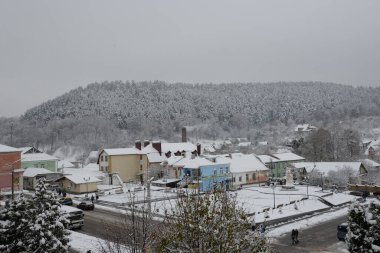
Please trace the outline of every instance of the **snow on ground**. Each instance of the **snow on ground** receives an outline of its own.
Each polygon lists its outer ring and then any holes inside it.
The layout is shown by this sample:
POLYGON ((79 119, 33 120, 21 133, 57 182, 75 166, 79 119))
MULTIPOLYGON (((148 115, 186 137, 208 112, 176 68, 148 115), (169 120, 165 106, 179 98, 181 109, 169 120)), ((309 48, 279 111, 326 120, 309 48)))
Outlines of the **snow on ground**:
POLYGON ((301 230, 318 224, 322 222, 328 221, 348 214, 348 207, 345 207, 338 210, 331 212, 326 213, 305 219, 299 221, 295 221, 289 224, 284 225, 273 229, 269 229, 267 235, 271 237, 276 237, 281 236, 287 233, 293 229, 296 229, 301 230))
POLYGON ((96 237, 91 236, 76 232, 72 231, 70 231, 70 242, 71 248, 77 251, 82 253, 82 252, 86 253, 89 249, 93 253, 102 252, 99 250, 100 244, 98 243, 102 242, 102 240, 96 237))
POLYGON ((347 193, 334 193, 333 195, 324 197, 322 198, 324 199, 330 203, 334 205, 339 205, 356 200, 358 197, 351 195, 346 192, 347 193))
MULTIPOLYGON (((146 190, 136 191, 132 191, 128 192, 128 190, 124 188, 124 193, 118 194, 114 194, 101 196, 100 195, 99 200, 107 201, 117 203, 121 203, 119 204, 130 202, 133 198, 134 196, 134 201, 142 201, 147 199, 147 192, 146 190)), ((161 191, 156 191, 152 190, 151 193, 151 199, 154 200, 154 199, 169 198, 176 197, 177 193, 161 191)))

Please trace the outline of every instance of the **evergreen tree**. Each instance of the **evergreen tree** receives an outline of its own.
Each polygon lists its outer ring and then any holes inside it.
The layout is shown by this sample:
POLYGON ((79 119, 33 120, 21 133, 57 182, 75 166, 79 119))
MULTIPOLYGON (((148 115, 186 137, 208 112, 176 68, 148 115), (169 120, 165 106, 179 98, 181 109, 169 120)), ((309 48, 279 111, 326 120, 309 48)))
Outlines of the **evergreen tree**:
POLYGON ((358 253, 365 252, 380 252, 380 229, 379 231, 380 223, 380 205, 378 201, 377 202, 373 202, 369 205, 363 205, 356 201, 351 207, 349 212, 348 221, 348 228, 347 239, 348 251, 358 253))
POLYGON ((58 253, 63 252, 68 252, 69 242, 67 227, 69 221, 65 217, 60 211, 60 204, 55 195, 47 190, 45 184, 45 179, 40 179, 34 195, 32 199, 26 200, 22 196, 13 201, 10 206, 3 210, 0 215, 0 222, 2 235, 0 241, 0 248, 1 252, 18 252, 22 253, 27 252, 54 252, 58 253))
POLYGON ((29 201, 22 196, 24 195, 20 195, 15 201, 12 201, 8 207, 0 212, 0 252, 26 252, 26 247, 24 234, 28 228, 30 215, 28 211, 29 201))

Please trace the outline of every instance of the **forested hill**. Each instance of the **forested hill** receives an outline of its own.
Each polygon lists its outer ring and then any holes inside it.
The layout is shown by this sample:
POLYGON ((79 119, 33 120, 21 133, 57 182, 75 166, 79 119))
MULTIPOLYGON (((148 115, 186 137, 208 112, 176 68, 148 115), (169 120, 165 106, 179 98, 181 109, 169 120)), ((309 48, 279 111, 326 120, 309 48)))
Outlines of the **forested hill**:
POLYGON ((29 110, 23 115, 23 119, 47 122, 53 120, 70 118, 79 119, 91 116, 95 116, 108 119, 116 123, 119 128, 133 130, 141 129, 145 124, 154 124, 171 126, 182 125, 192 125, 202 123, 216 123, 222 126, 240 128, 278 120, 285 122, 292 120, 299 122, 311 119, 324 120, 363 115, 378 115, 380 111, 380 88, 357 88, 338 84, 314 82, 247 84, 169 84, 161 82, 139 82, 141 83, 115 81, 91 84, 84 88, 78 88, 29 110))

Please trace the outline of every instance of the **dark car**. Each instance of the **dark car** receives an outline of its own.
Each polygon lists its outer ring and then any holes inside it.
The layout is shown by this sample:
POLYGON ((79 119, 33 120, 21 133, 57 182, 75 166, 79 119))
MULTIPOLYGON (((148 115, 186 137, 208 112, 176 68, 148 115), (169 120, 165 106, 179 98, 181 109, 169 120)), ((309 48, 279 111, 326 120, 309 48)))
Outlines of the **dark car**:
POLYGON ((63 198, 62 198, 59 200, 60 204, 65 205, 71 205, 69 206, 73 205, 73 202, 71 198, 67 197, 63 198))
POLYGON ((348 225, 347 223, 343 223, 339 225, 338 224, 337 231, 337 238, 342 241, 344 241, 347 233, 348 231, 348 225))
POLYGON ((367 198, 369 196, 369 192, 367 191, 352 191, 348 194, 352 195, 357 196, 364 198, 367 198))
POLYGON ((90 202, 81 202, 81 203, 77 205, 77 209, 78 208, 82 210, 94 210, 94 204, 90 202))

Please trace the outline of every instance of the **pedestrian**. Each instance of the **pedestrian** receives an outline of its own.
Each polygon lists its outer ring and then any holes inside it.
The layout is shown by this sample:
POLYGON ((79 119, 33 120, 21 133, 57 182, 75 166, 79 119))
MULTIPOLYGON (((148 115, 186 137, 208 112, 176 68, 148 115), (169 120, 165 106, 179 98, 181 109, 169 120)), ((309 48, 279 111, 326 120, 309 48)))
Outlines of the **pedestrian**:
POLYGON ((92 204, 93 202, 94 204, 94 199, 95 199, 93 194, 91 197, 92 204))
POLYGON ((260 226, 260 231, 262 234, 265 233, 265 226, 266 225, 262 224, 260 226))
POLYGON ((96 194, 96 202, 99 198, 99 197, 97 193, 96 194))
POLYGON ((251 225, 252 231, 255 231, 256 227, 256 224, 254 219, 252 222, 252 227, 251 225))
POLYGON ((293 228, 291 234, 292 241, 292 245, 296 244, 295 243, 295 238, 296 232, 293 228))
POLYGON ((90 250, 88 250, 87 253, 92 253, 92 251, 90 250))
POLYGON ((298 240, 298 232, 299 234, 298 229, 295 229, 295 242, 297 245, 299 241, 298 240))

